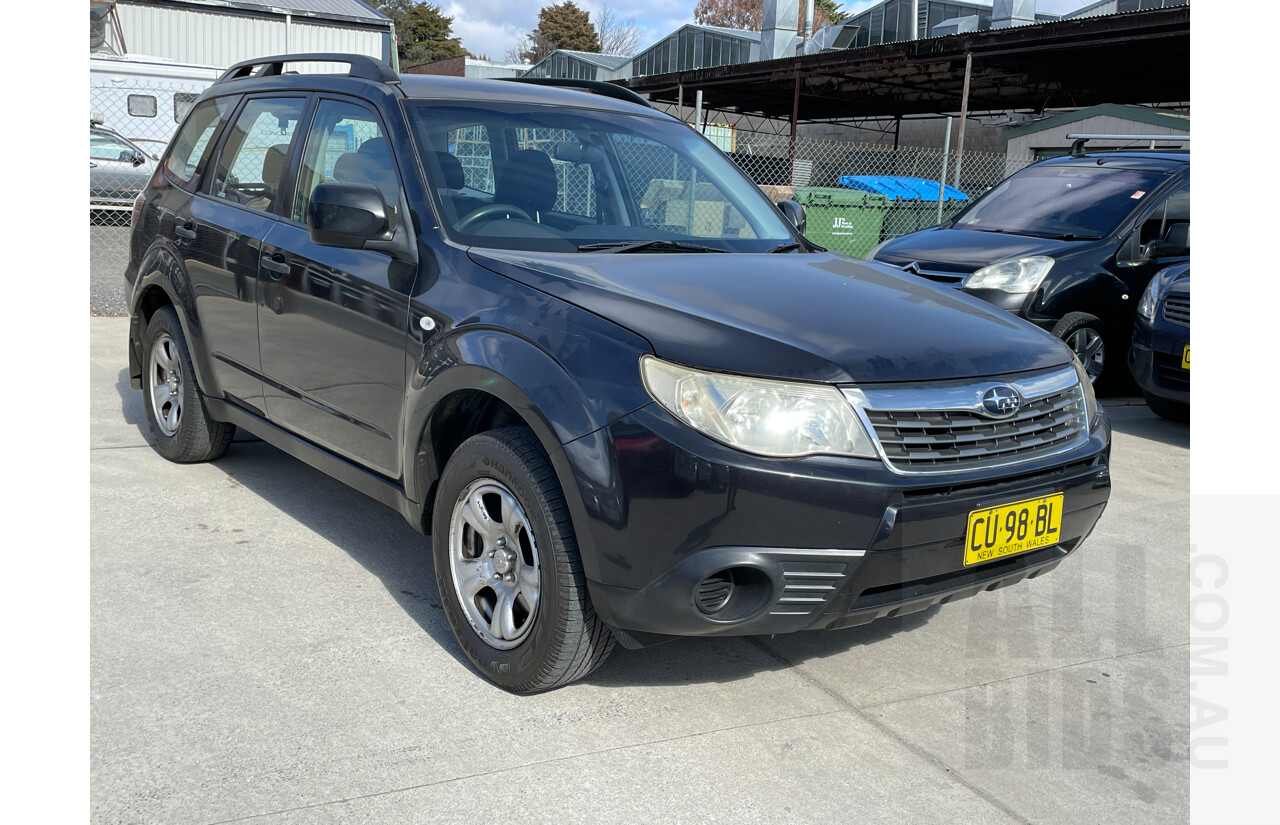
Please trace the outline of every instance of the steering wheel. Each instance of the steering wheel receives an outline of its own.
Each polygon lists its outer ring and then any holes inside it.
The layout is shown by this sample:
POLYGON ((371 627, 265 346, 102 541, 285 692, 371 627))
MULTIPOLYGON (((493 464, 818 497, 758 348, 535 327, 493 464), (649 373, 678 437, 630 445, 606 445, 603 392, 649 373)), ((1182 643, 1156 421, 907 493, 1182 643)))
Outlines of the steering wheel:
POLYGON ((459 220, 455 227, 459 232, 469 232, 472 226, 482 220, 499 215, 518 218, 530 223, 534 222, 528 213, 518 207, 501 203, 490 203, 477 208, 459 220))

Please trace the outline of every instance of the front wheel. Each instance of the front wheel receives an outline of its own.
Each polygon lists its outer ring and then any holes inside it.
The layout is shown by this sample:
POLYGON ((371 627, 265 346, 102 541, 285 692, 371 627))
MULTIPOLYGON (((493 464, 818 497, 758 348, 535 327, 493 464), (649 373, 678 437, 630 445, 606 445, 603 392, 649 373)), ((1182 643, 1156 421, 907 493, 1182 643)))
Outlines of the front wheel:
POLYGON ((548 457, 532 431, 522 426, 491 431, 467 439, 449 459, 438 487, 432 519, 432 544, 438 590, 452 629, 467 658, 493 683, 516 694, 547 691, 585 677, 602 663, 614 647, 614 637, 592 609, 567 507, 548 457))

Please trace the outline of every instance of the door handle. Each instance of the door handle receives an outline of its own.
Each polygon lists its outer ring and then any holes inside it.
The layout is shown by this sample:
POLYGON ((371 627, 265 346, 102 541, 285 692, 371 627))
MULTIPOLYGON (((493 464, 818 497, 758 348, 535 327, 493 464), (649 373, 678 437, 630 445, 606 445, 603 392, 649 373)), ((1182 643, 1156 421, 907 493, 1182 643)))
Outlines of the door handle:
POLYGON ((185 225, 178 225, 174 227, 174 232, 178 237, 193 240, 198 236, 193 222, 190 222, 185 225))
POLYGON ((271 276, 276 279, 291 272, 291 266, 278 253, 275 255, 262 257, 261 264, 265 269, 277 274, 271 276))

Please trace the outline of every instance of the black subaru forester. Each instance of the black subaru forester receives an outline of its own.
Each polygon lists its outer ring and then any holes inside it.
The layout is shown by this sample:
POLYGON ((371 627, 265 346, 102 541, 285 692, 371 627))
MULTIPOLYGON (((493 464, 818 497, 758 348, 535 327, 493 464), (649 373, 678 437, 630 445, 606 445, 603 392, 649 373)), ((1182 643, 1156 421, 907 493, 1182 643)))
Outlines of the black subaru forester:
POLYGON ((803 214, 792 202, 774 206, 712 143, 626 90, 604 84, 398 76, 380 61, 352 55, 291 55, 239 63, 199 97, 135 208, 129 266, 131 379, 142 392, 157 451, 172 461, 218 458, 238 426, 396 509, 430 536, 441 600, 462 649, 486 678, 518 694, 557 687, 592 673, 616 644, 638 648, 676 636, 745 635, 846 627, 943 603, 1039 575, 1059 564, 1091 532, 1109 498, 1109 426, 1080 364, 1061 341, 985 302, 811 246, 789 220, 803 214))

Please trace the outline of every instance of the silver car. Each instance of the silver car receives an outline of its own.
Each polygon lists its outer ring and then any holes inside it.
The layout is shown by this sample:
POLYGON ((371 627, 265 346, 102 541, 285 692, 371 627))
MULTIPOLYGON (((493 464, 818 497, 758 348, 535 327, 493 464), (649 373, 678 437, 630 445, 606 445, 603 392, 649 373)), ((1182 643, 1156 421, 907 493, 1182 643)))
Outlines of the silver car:
POLYGON ((114 131, 98 126, 90 126, 90 209, 131 208, 138 193, 144 188, 155 171, 157 159, 114 131))

